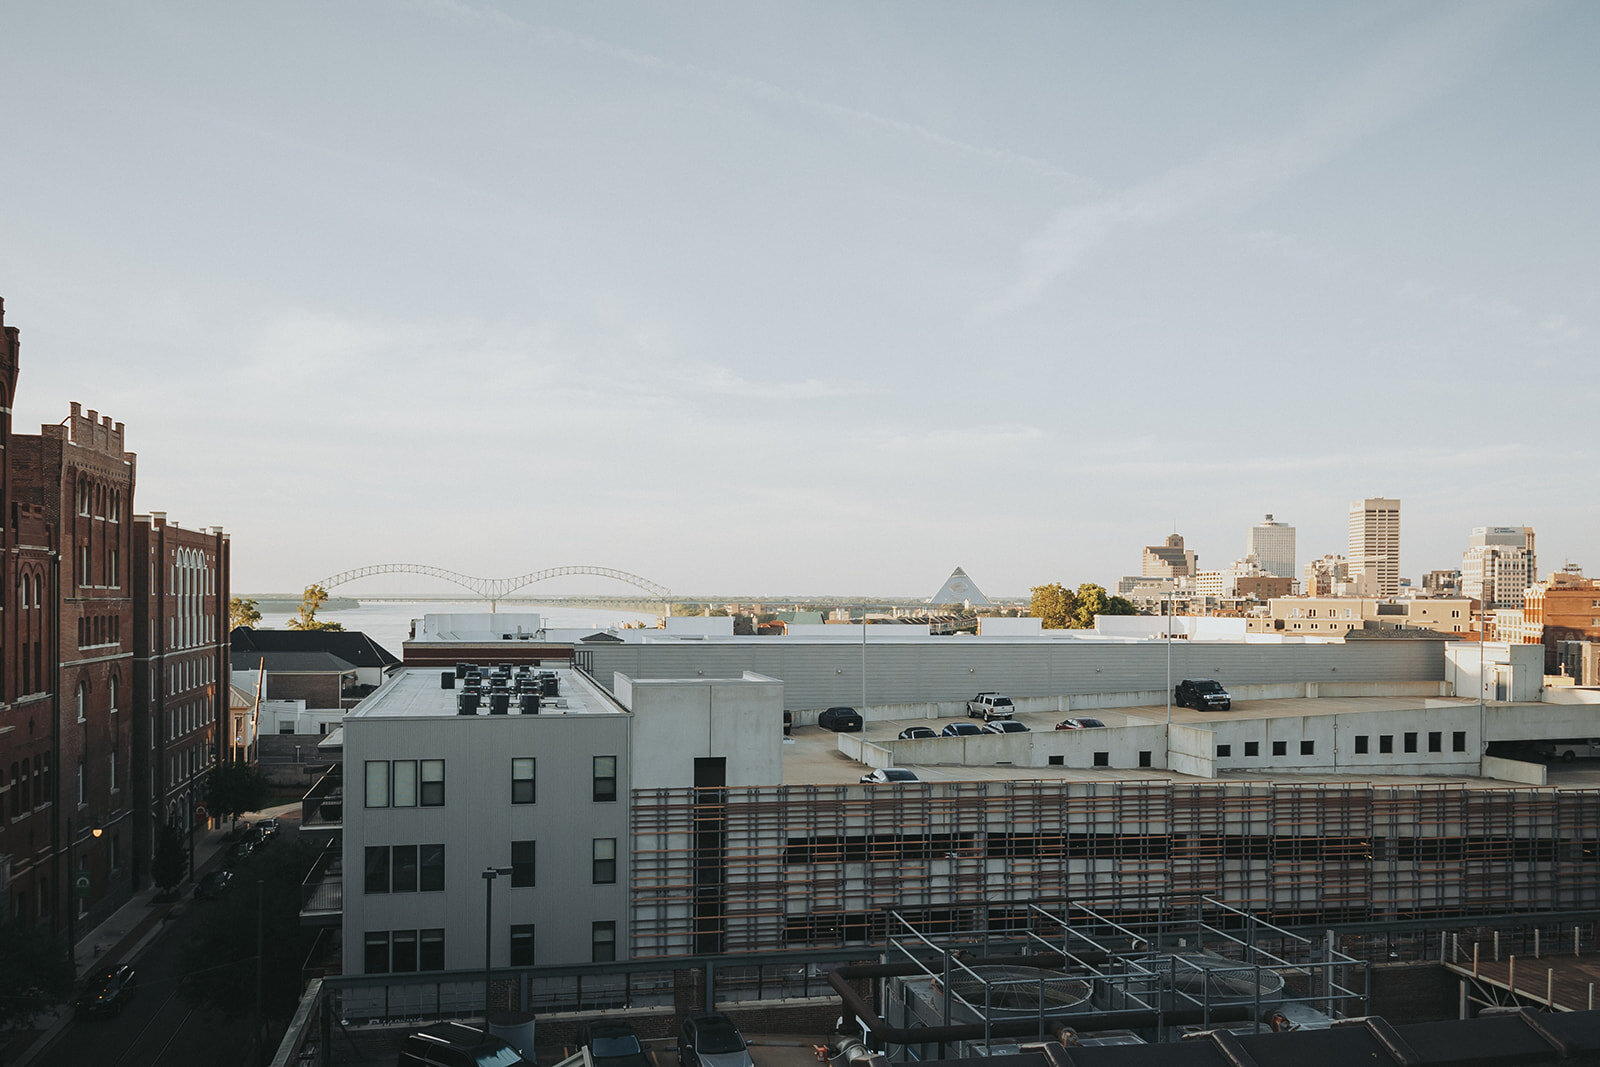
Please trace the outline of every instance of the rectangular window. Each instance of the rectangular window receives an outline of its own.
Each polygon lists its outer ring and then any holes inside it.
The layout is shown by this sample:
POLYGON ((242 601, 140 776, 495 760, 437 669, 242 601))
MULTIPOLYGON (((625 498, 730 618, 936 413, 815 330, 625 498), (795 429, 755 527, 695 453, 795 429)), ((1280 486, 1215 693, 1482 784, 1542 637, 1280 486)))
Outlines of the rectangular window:
POLYGON ((1148 750, 1141 750, 1139 753, 1139 767, 1144 768, 1150 768, 1152 765, 1152 751, 1148 750))
POLYGON ((365 802, 367 808, 378 808, 389 806, 389 773, 390 769, 388 761, 367 761, 365 765, 365 802))
POLYGON ((445 887, 445 844, 427 844, 419 846, 419 890, 423 892, 434 892, 443 891, 445 887))
POLYGON ((1097 751, 1093 753, 1093 766, 1098 767, 1109 767, 1109 751, 1097 751))
POLYGON ((444 928, 433 928, 419 930, 419 971, 440 971, 444 969, 444 928))
POLYGON ((1428 734, 1428 751, 1431 753, 1438 753, 1443 751, 1442 740, 1442 732, 1438 731, 1430 731, 1428 734))
POLYGON ((1247 757, 1258 757, 1260 745, 1258 741, 1246 741, 1244 755, 1247 757))
POLYGON ((1452 734, 1452 752, 1467 752, 1467 735, 1465 731, 1454 731, 1452 734))
POLYGON ((1220 744, 1216 746, 1216 756, 1219 758, 1226 758, 1231 757, 1231 744, 1220 744))
POLYGON ((1356 754, 1367 754, 1369 751, 1369 735, 1356 735, 1354 742, 1354 750, 1356 754))
POLYGON ((597 802, 608 802, 616 800, 616 755, 593 757, 593 800, 597 802))
POLYGON ((1393 750, 1393 735, 1380 735, 1379 740, 1379 750, 1381 754, 1392 754, 1393 750))
POLYGON ((1048 764, 1052 766, 1064 766, 1064 755, 1050 755, 1048 758, 1048 764))
POLYGON ((413 930, 397 930, 392 933, 391 970, 396 973, 413 972, 417 970, 417 932, 413 930))
POLYGON ((441 759, 420 760, 421 783, 420 802, 422 806, 443 806, 445 802, 445 761, 441 759))
POLYGON ((413 760, 397 760, 392 763, 392 777, 393 807, 409 807, 417 805, 417 762, 413 760))
POLYGON ((1287 743, 1284 741, 1274 741, 1272 744, 1272 754, 1275 756, 1283 756, 1287 754, 1287 743))
POLYGON ((1302 740, 1300 743, 1300 755, 1314 755, 1314 740, 1302 740))
POLYGON ((616 957, 616 923, 608 921, 592 923, 592 962, 614 962, 616 957))
POLYGON ((1407 753, 1416 753, 1418 750, 1418 732, 1406 732, 1404 735, 1404 751, 1407 753))
POLYGON ((511 966, 533 966, 535 961, 535 924, 511 925, 510 930, 510 958, 509 962, 511 966))
POLYGON ((592 849, 592 882, 597 885, 616 884, 616 839, 594 839, 592 849))
POLYGON ((370 894, 375 893, 386 893, 390 892, 389 873, 389 850, 387 846, 367 846, 365 850, 365 892, 370 894))
POLYGON ((512 888, 523 887, 533 887, 536 883, 536 842, 531 840, 512 841, 512 867, 511 884, 512 888))
POLYGON ((368 974, 381 974, 389 972, 389 935, 387 931, 370 932, 365 935, 364 971, 368 974))
POLYGON ((396 893, 417 891, 417 845, 397 845, 392 847, 392 876, 391 891, 396 893))
POLYGON ((536 762, 534 758, 512 758, 512 804, 531 804, 535 802, 536 788, 535 776, 536 762))

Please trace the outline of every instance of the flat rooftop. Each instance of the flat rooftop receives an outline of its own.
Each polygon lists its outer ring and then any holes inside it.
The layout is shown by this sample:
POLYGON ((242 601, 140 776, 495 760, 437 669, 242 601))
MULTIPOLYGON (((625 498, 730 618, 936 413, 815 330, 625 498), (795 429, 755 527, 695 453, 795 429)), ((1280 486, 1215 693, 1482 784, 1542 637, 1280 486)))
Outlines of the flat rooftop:
MULTIPOLYGON (((457 717, 457 698, 461 688, 441 688, 441 668, 409 668, 400 672, 349 712, 348 716, 406 718, 457 717)), ((563 668, 542 668, 557 677, 558 696, 544 698, 539 715, 557 715, 623 714, 627 711, 601 688, 579 673, 563 668)), ((489 707, 488 690, 486 686, 477 712, 487 716, 489 707)), ((517 698, 513 690, 510 701, 509 716, 520 715, 517 698)))

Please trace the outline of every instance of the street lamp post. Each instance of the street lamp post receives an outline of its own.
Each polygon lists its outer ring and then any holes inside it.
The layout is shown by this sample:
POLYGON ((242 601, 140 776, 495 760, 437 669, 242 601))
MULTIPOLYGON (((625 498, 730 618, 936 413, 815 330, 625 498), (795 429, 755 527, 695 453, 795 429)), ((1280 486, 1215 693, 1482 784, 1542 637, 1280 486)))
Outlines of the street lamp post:
POLYGON ((482 873, 486 888, 485 907, 485 960, 484 965, 485 987, 484 1014, 484 1032, 488 1033, 491 995, 492 945, 492 888, 497 876, 512 874, 512 868, 508 867, 499 868, 491 866, 485 869, 482 873))
MULTIPOLYGON (((75 981, 77 976, 76 959, 76 914, 78 906, 79 890, 74 860, 75 836, 72 820, 69 816, 66 821, 68 910, 67 921, 67 934, 68 940, 67 953, 71 976, 75 981)), ((97 840, 103 833, 103 827, 97 823, 91 830, 91 836, 97 840)))

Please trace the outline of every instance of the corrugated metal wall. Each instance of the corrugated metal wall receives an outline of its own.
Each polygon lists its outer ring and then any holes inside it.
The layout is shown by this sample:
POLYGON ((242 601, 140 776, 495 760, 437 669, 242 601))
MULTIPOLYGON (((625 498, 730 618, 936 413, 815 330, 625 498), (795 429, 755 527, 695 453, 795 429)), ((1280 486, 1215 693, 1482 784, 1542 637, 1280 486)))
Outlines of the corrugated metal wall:
MULTIPOLYGON (((1168 651, 1163 643, 1013 642, 955 637, 924 642, 872 644, 869 634, 866 650, 866 704, 883 704, 964 700, 981 690, 998 690, 1017 697, 1165 689, 1168 651)), ((742 642, 580 646, 593 653, 594 677, 609 688, 614 672, 645 678, 736 675, 748 669, 785 681, 785 706, 797 710, 863 702, 861 645, 788 642, 781 638, 755 638, 742 642)), ((1394 639, 1296 645, 1173 642, 1172 678, 1209 677, 1229 685, 1299 682, 1435 681, 1444 679, 1443 641, 1394 639)))

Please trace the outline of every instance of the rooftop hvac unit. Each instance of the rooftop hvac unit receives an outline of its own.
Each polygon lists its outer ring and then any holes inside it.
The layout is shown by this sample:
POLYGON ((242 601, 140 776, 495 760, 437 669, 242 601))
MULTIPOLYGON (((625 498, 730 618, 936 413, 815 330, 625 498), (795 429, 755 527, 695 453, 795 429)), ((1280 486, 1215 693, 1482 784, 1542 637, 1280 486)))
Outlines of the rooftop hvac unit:
MULTIPOLYGON (((963 970, 952 974, 949 981, 950 993, 961 998, 980 1014, 987 1010, 990 1019, 1049 1017, 1089 1009, 1093 988, 1091 982, 1058 971, 1029 967, 996 965, 973 968, 974 973, 963 970)), ((942 978, 933 980, 934 997, 942 997, 942 978)))
POLYGON ((479 707, 479 696, 476 692, 465 691, 458 694, 457 699, 458 715, 476 715, 479 707))
POLYGON ((509 693, 497 691, 490 694, 490 714, 495 715, 503 715, 508 714, 509 706, 509 693))
POLYGON ((455 688, 455 683, 458 676, 453 671, 441 671, 441 689, 450 690, 455 688))
POLYGON ((470 665, 462 661, 455 664, 455 677, 459 679, 464 678, 470 665))
POLYGON ((553 697, 558 695, 559 691, 558 679, 553 673, 541 674, 541 692, 543 696, 553 697))
POLYGON ((540 706, 540 699, 538 695, 533 693, 522 693, 519 697, 519 709, 522 714, 538 714, 540 706))

